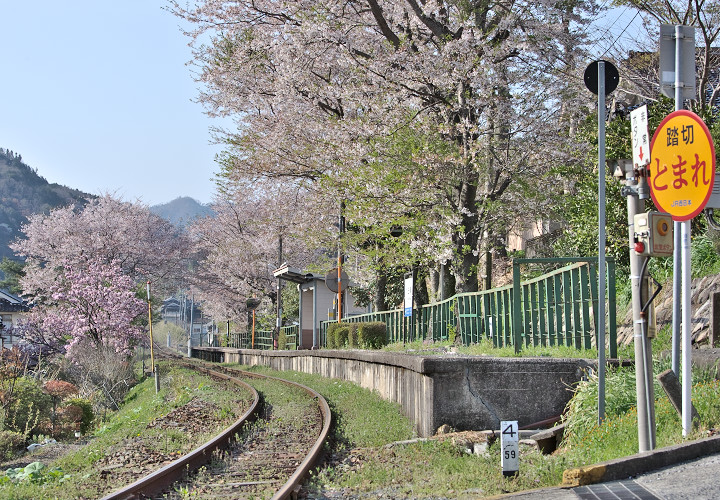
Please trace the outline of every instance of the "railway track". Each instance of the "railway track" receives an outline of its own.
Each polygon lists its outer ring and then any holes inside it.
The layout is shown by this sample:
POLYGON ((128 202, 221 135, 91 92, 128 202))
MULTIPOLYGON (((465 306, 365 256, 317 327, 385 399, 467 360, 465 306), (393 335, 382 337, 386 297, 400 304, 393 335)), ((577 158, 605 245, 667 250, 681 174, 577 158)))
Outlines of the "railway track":
POLYGON ((320 457, 323 445, 328 436, 331 420, 329 406, 322 396, 308 387, 290 381, 249 372, 218 367, 210 369, 200 363, 190 363, 176 359, 176 362, 200 371, 212 377, 223 379, 248 388, 256 396, 253 404, 238 420, 213 439, 155 472, 136 481, 132 484, 105 496, 102 500, 141 498, 267 498, 282 499, 296 496, 303 480, 320 457))

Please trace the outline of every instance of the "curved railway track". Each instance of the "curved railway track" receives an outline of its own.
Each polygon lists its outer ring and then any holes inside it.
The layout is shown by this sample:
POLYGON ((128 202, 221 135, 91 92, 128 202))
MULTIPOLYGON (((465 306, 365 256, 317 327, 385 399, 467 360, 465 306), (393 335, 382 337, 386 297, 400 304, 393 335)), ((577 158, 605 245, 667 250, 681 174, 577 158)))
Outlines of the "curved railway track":
POLYGON ((194 494, 199 498, 241 498, 250 496, 282 499, 296 496, 302 482, 319 458, 330 430, 331 416, 328 404, 320 394, 306 386, 282 379, 239 370, 223 368, 209 369, 199 364, 180 361, 175 357, 175 361, 210 376, 226 380, 249 389, 254 395, 254 403, 239 419, 217 436, 181 458, 119 490, 105 496, 102 500, 144 498, 186 498, 182 495, 194 494), (249 379, 254 381, 254 385, 271 384, 282 384, 288 388, 281 391, 282 397, 275 399, 264 397, 249 383, 249 379), (301 432, 288 421, 288 411, 304 425, 301 432))

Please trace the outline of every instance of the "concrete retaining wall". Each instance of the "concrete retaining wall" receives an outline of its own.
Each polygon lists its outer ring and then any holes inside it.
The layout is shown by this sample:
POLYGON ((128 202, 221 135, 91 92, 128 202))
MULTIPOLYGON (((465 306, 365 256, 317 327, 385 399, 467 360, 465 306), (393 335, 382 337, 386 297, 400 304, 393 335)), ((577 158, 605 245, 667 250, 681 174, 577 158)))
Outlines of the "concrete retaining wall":
POLYGON ((525 358, 497 358, 449 355, 439 356, 420 356, 396 353, 345 350, 291 351, 270 351, 193 347, 193 356, 214 361, 266 366, 279 371, 291 370, 350 381, 370 390, 376 391, 385 399, 400 403, 405 414, 415 422, 418 434, 423 437, 432 436, 440 425, 447 424, 458 430, 498 429, 501 420, 517 420, 520 427, 560 415, 571 396, 570 390, 593 365, 593 361, 577 359, 525 358))

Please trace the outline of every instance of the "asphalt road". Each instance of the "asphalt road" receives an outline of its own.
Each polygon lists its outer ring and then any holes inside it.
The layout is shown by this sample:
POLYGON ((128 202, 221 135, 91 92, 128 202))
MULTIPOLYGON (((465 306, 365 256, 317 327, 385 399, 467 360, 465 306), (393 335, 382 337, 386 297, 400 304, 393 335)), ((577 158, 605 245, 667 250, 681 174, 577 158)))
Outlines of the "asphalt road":
POLYGON ((548 488, 501 496, 496 498, 519 500, 644 500, 701 500, 720 499, 720 452, 711 455, 667 466, 626 479, 603 482, 591 485, 571 488, 558 487, 548 488))

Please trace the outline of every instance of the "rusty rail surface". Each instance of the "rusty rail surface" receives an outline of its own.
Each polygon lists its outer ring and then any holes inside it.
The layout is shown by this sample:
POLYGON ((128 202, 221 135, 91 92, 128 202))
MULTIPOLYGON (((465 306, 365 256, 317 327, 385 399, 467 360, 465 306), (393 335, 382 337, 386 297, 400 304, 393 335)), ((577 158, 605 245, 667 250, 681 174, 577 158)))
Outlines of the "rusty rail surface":
POLYGON ((253 404, 238 420, 215 437, 189 453, 156 471, 119 490, 105 496, 101 500, 126 500, 151 497, 160 493, 172 484, 186 476, 188 472, 194 471, 210 462, 214 451, 228 448, 234 437, 247 423, 251 423, 257 419, 260 399, 256 390, 248 384, 232 376, 231 372, 246 377, 272 380, 300 388, 317 401, 323 418, 323 428, 315 443, 306 457, 287 481, 271 498, 279 500, 288 498, 299 490, 301 484, 321 456, 323 445, 330 431, 331 415, 329 405, 322 395, 304 385, 279 378, 234 369, 224 373, 206 368, 195 363, 178 361, 183 365, 211 376, 230 381, 251 391, 254 398, 253 404))

